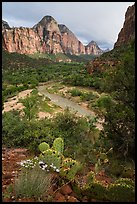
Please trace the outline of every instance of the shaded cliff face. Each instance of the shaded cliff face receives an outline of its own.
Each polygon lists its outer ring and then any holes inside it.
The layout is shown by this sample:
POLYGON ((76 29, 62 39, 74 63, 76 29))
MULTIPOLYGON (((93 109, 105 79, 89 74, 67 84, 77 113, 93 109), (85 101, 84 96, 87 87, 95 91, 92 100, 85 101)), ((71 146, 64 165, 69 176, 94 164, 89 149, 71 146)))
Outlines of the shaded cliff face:
POLYGON ((99 55, 103 54, 103 52, 98 46, 96 42, 92 41, 85 47, 85 50, 86 54, 99 55))
POLYGON ((135 4, 129 7, 128 8, 125 15, 125 19, 123 27, 120 32, 118 36, 118 39, 114 46, 114 48, 123 45, 121 44, 125 44, 128 43, 131 39, 135 38, 135 4))
POLYGON ((3 48, 10 52, 17 52, 23 54, 44 53, 49 53, 53 54, 60 53, 79 55, 80 54, 87 54, 98 55, 102 54, 102 51, 94 41, 91 42, 85 47, 69 29, 64 25, 58 25, 58 24, 54 18, 50 16, 45 16, 40 22, 31 28, 26 28, 22 27, 18 28, 10 28, 7 22, 6 21, 2 21, 2 42, 3 48))
POLYGON ((64 53, 74 54, 76 55, 81 54, 85 54, 85 48, 84 46, 76 37, 65 25, 60 24, 59 27, 61 34, 61 43, 64 53))

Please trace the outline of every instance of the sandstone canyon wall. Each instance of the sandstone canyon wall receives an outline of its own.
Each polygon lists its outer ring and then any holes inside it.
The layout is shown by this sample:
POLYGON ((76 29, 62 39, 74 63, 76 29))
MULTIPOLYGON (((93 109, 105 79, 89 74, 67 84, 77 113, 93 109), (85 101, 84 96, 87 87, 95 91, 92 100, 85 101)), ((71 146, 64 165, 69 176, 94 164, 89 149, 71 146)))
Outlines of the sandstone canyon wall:
POLYGON ((131 39, 135 38, 135 4, 133 5, 128 7, 128 8, 125 15, 125 19, 123 27, 118 35, 118 37, 117 41, 114 46, 114 48, 122 45, 128 43, 131 39))
POLYGON ((75 54, 75 55, 80 54, 85 54, 85 48, 84 46, 76 37, 65 25, 60 24, 59 27, 61 34, 61 43, 64 53, 75 54))
POLYGON ((85 46, 80 42, 74 34, 74 33, 69 30, 65 25, 59 24, 57 22, 53 17, 49 16, 44 16, 41 21, 32 28, 26 28, 22 27, 16 28, 10 28, 10 27, 6 21, 2 21, 2 42, 3 48, 10 52, 15 52, 23 54, 44 53, 49 53, 53 54, 60 53, 79 55, 80 54, 86 54, 99 55, 103 53, 102 51, 94 41, 90 41, 92 42, 88 44, 90 45, 85 46))

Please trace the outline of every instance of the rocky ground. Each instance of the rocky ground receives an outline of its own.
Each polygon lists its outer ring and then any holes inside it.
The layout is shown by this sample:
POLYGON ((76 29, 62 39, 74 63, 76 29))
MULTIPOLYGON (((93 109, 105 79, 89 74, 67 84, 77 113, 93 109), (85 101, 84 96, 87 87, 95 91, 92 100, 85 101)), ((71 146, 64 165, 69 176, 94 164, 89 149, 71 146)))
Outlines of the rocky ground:
MULTIPOLYGON (((3 202, 35 202, 35 200, 31 198, 20 198, 16 199, 14 193, 8 192, 8 189, 11 184, 14 184, 15 179, 19 172, 21 167, 19 163, 20 161, 28 159, 33 157, 34 156, 30 154, 27 149, 23 148, 7 148, 3 147, 2 150, 2 192, 3 202)), ((49 197, 51 200, 51 202, 80 202, 77 197, 75 193, 73 191, 70 184, 69 183, 64 185, 61 186, 63 187, 58 187, 56 183, 54 183, 54 185, 50 188, 48 193, 49 197)), ((112 182, 112 179, 108 177, 102 172, 96 177, 96 178, 102 182, 107 185, 108 183, 112 182)), ((86 198, 83 198, 82 202, 87 202, 86 198)), ((84 180, 84 177, 81 177, 80 180, 84 180)), ((94 166, 89 169, 94 170, 94 166)))
MULTIPOLYGON (((19 148, 14 149, 2 148, 2 190, 3 202, 34 202, 34 200, 29 198, 16 199, 13 193, 12 192, 13 195, 7 192, 8 187, 12 184, 14 184, 15 179, 19 172, 21 167, 19 163, 20 161, 25 160, 32 157, 29 153, 27 149, 19 148)), ((74 193, 71 188, 68 184, 63 186, 58 190, 56 189, 58 189, 56 185, 53 185, 51 189, 49 190, 48 194, 51 196, 53 201, 56 202, 78 202, 77 198, 75 197, 75 193, 74 193)))

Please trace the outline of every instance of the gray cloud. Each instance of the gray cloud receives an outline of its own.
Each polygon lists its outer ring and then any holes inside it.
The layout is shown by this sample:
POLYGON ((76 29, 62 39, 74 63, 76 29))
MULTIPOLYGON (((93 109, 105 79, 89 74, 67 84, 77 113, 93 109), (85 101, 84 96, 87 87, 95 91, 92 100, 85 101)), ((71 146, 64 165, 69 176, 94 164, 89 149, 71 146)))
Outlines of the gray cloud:
POLYGON ((114 44, 117 40, 118 34, 122 27, 125 17, 125 13, 128 7, 129 6, 134 4, 134 2, 2 2, 2 18, 8 22, 10 26, 17 26, 32 27, 37 23, 46 15, 51 15, 60 24, 65 24, 78 38, 81 41, 85 44, 88 44, 92 40, 96 41, 100 47, 105 49, 108 48, 112 49, 114 44))

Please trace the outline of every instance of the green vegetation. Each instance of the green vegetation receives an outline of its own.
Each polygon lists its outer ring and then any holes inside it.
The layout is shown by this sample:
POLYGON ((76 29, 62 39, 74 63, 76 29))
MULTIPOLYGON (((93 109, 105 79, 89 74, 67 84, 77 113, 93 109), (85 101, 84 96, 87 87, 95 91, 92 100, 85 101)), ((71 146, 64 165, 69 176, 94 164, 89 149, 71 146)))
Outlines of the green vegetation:
POLYGON ((33 198, 37 200, 39 199, 39 200, 47 194, 49 189, 51 186, 53 181, 52 180, 52 175, 47 173, 47 172, 42 170, 42 169, 37 166, 30 171, 30 170, 23 169, 18 177, 15 181, 15 194, 16 198, 33 198))
MULTIPOLYGON (((3 50, 2 81, 3 85, 2 90, 2 104, 10 97, 25 89, 36 88, 39 83, 52 81, 55 84, 51 87, 46 86, 48 92, 57 93, 66 86, 76 86, 72 90, 68 90, 67 94, 73 99, 78 99, 78 103, 82 101, 87 103, 90 109, 95 111, 98 117, 101 115, 105 120, 102 131, 97 130, 95 126, 96 118, 93 119, 80 117, 73 113, 73 114, 67 109, 58 114, 54 115, 54 111, 57 107, 50 104, 49 100, 45 100, 34 90, 32 94, 25 99, 21 100, 24 106, 24 114, 22 117, 18 111, 12 111, 3 113, 3 125, 2 132, 3 138, 2 143, 7 147, 25 147, 37 154, 41 151, 41 158, 50 165, 55 164, 60 171, 60 175, 64 183, 66 178, 69 180, 73 179, 75 188, 80 198, 86 196, 88 200, 95 199, 99 201, 124 202, 134 202, 134 172, 135 166, 134 164, 135 154, 135 82, 135 51, 134 40, 133 42, 104 54, 97 60, 110 61, 117 62, 112 66, 105 64, 103 71, 99 70, 95 70, 91 75, 88 74, 86 64, 77 62, 66 63, 60 63, 43 58, 33 59, 27 56, 14 53, 10 54, 3 50), (86 184, 81 186, 77 180, 76 173, 79 168, 79 161, 87 172, 93 164, 95 173, 91 172, 88 176, 86 184), (104 185, 95 178, 102 170, 115 181, 110 184, 104 185), (52 114, 52 118, 47 118, 38 120, 37 115, 38 111, 45 111, 52 114), (94 91, 87 91, 80 89, 80 87, 89 89, 94 91), (79 185, 75 186, 76 182, 79 185), (97 90, 98 94, 95 93, 97 90)), ((20 186, 24 185, 25 189, 23 195, 28 196, 25 192, 27 192, 26 184, 23 184, 23 178, 20 183, 16 185, 20 186)), ((31 196, 35 193, 30 193, 31 196)))
POLYGON ((50 168, 49 171, 51 168, 49 167, 51 167, 58 172, 59 172, 59 176, 60 175, 64 178, 69 180, 73 180, 76 174, 81 168, 81 167, 80 163, 75 160, 74 160, 71 158, 66 158, 63 156, 64 148, 64 143, 63 139, 59 137, 54 140, 53 145, 51 148, 47 148, 47 143, 42 143, 39 145, 40 149, 41 149, 41 144, 43 145, 43 148, 45 145, 45 148, 42 149, 42 153, 39 157, 41 161, 45 163, 47 167, 45 168, 50 168))
POLYGON ((89 202, 92 199, 96 199, 96 201, 118 202, 135 202, 135 183, 130 179, 126 179, 120 178, 122 179, 116 179, 113 183, 105 185, 103 184, 95 178, 95 173, 92 171, 90 171, 87 175, 87 182, 81 187, 80 188, 79 183, 80 182, 76 181, 73 189, 77 195, 81 197, 83 196, 87 196, 89 202))
POLYGON ((79 90, 77 89, 73 89, 69 92, 72 94, 70 95, 74 97, 75 96, 81 96, 82 94, 83 93, 79 90))
POLYGON ((106 125, 104 126, 107 136, 111 141, 115 151, 120 153, 121 151, 121 155, 123 158, 123 154, 126 158, 128 156, 134 159, 135 153, 135 98, 135 54, 134 56, 135 50, 134 44, 132 41, 132 43, 128 45, 126 50, 125 51, 122 55, 121 63, 115 67, 112 71, 112 69, 108 70, 108 74, 106 78, 104 83, 105 91, 109 92, 112 96, 115 99, 116 103, 110 106, 107 106, 107 112, 105 115, 106 125), (109 86, 106 85, 109 83, 109 86))
POLYGON ((21 118, 17 111, 13 111, 7 112, 3 114, 3 127, 2 131, 3 137, 3 144, 9 147, 26 147, 33 151, 38 152, 37 148, 38 144, 44 141, 52 144, 53 140, 57 137, 62 137, 65 141, 65 146, 66 147, 64 154, 66 157, 70 156, 75 159, 89 161, 90 155, 92 150, 92 146, 91 139, 96 133, 93 126, 85 118, 80 118, 74 114, 70 113, 68 109, 63 113, 59 113, 51 119, 46 118, 42 120, 26 120, 26 116, 21 118), (92 133, 89 132, 92 130, 92 133), (75 153, 74 151, 75 148, 75 153))

